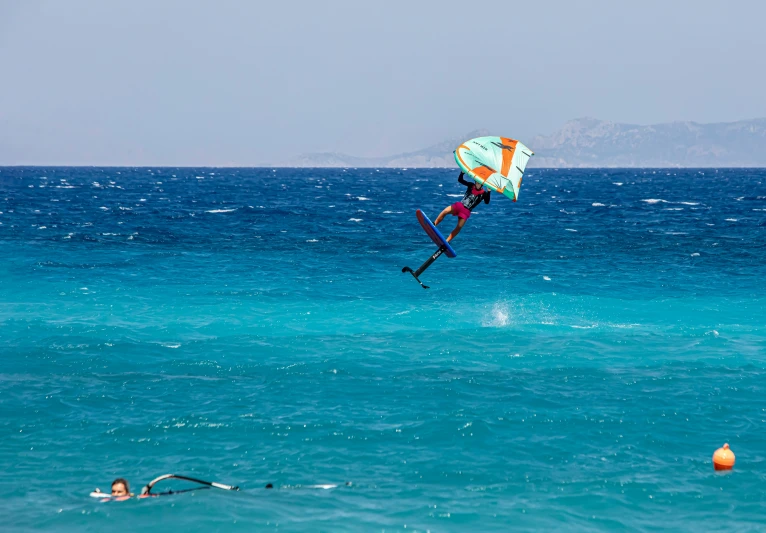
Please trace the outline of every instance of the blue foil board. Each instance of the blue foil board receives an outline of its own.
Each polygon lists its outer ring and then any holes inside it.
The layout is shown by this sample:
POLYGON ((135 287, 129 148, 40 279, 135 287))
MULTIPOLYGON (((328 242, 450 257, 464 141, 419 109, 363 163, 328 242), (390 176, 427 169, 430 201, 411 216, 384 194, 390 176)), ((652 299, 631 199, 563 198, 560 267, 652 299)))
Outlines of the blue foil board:
POLYGON ((439 247, 445 247, 445 252, 448 257, 452 258, 456 257, 456 253, 437 228, 423 212, 419 208, 416 212, 418 220, 425 231, 435 244, 439 247))

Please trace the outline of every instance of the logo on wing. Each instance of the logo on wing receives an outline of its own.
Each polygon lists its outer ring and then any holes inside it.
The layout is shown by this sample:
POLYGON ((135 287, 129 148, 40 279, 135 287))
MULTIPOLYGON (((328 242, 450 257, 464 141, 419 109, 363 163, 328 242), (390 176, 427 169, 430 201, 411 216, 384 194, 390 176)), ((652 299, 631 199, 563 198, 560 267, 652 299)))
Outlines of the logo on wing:
POLYGON ((515 147, 511 145, 507 145, 501 142, 497 142, 493 141, 491 144, 503 150, 507 150, 511 152, 513 152, 515 147))

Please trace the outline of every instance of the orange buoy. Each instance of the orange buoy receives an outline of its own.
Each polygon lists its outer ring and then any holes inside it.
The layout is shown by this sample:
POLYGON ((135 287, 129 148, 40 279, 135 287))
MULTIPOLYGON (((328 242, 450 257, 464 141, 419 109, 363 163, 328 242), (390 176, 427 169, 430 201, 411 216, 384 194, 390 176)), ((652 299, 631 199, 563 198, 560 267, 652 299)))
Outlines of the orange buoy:
POLYGON ((735 455, 729 448, 729 446, 726 442, 723 447, 716 450, 713 455, 713 462, 715 470, 731 470, 735 463, 735 455))

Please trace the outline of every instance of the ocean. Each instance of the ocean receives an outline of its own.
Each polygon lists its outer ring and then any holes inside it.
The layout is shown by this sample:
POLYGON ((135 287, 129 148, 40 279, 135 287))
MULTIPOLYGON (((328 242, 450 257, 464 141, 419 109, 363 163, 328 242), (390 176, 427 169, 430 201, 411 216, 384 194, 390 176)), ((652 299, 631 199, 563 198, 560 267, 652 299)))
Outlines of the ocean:
MULTIPOLYGON (((436 250, 415 219, 417 207, 432 217, 463 194, 454 169, 58 168, 4 167, 0 169, 0 431, 0 510, 4 530, 94 531, 98 530, 269 531, 764 531, 766 518, 766 169, 528 169, 517 203, 495 194, 489 205, 480 205, 453 243, 457 258, 440 257, 420 278, 432 288, 424 291, 401 267, 416 268, 436 250), (104 503, 88 496, 97 487, 107 492, 114 477, 127 477, 134 493, 152 478, 169 472, 240 486, 241 491, 201 490, 157 498, 104 503), (738 458, 731 474, 715 474, 710 456, 727 442, 738 458)), ((154 492, 190 488, 187 482, 165 481, 154 492)), ((440 228, 450 231, 456 220, 450 216, 440 228)))

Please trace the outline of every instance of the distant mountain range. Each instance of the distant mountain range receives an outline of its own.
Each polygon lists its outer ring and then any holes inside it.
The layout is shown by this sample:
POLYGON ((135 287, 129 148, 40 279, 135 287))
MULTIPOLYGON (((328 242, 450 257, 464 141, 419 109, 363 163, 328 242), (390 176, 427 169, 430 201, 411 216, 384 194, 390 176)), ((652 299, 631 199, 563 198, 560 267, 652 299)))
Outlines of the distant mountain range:
MULTIPOLYGON (((616 123, 589 118, 568 121, 561 129, 549 136, 537 136, 529 140, 520 139, 536 153, 530 161, 529 167, 766 167, 766 119, 757 119, 726 123, 701 124, 693 122, 677 122, 645 126, 616 123)), ((477 130, 455 139, 451 139, 418 151, 377 158, 365 158, 336 153, 317 153, 302 155, 284 166, 301 167, 456 167, 452 152, 463 142, 471 138, 492 134, 485 130, 477 130)))
POLYGON ((757 119, 726 123, 701 124, 693 122, 677 122, 645 126, 622 124, 592 119, 577 119, 569 122, 551 136, 539 136, 531 139, 529 145, 536 153, 533 163, 540 167, 736 167, 749 166, 766 167, 766 119, 757 119))
POLYGON ((400 168, 405 167, 415 168, 444 167, 456 167, 453 152, 460 144, 469 139, 492 134, 485 130, 475 130, 459 138, 450 139, 418 151, 389 156, 374 158, 362 158, 339 153, 313 153, 301 155, 286 166, 307 167, 375 167, 379 168, 390 167, 400 168))

